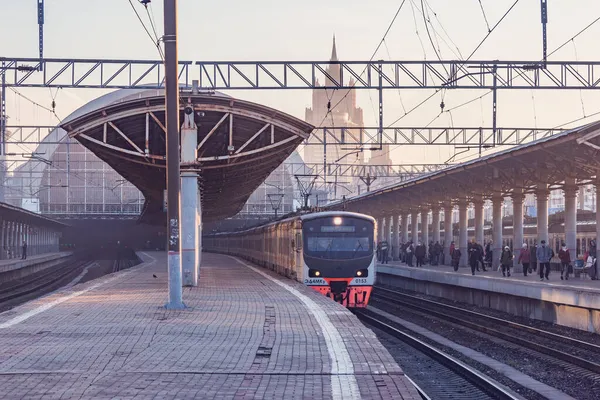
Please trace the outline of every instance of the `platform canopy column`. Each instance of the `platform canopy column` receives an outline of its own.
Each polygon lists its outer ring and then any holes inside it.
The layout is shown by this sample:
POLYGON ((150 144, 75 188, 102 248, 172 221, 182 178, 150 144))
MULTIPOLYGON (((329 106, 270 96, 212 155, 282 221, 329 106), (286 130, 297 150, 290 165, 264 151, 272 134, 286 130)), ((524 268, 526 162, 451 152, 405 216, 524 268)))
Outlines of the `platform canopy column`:
POLYGON ((392 251, 391 255, 393 260, 398 260, 399 256, 399 237, 400 219, 398 214, 393 214, 391 218, 392 234, 391 243, 392 251))
POLYGON ((6 235, 5 231, 6 227, 5 221, 3 218, 0 222, 0 260, 5 259, 5 252, 6 246, 5 241, 6 235))
POLYGON ((404 213, 402 214, 401 229, 402 235, 401 237, 402 243, 407 243, 409 239, 408 230, 408 218, 409 214, 408 213, 404 213))
POLYGON ((453 240, 452 223, 453 206, 452 203, 446 203, 444 206, 444 250, 445 256, 444 258, 445 264, 450 265, 451 263, 450 247, 453 240))
POLYGON ((457 247, 461 250, 461 257, 460 261, 459 266, 467 266, 467 261, 468 253, 467 255, 468 239, 468 214, 467 212, 468 204, 467 200, 463 199, 458 203, 459 211, 459 242, 457 247))
MULTIPOLYGON (((197 228, 199 207, 198 200, 198 175, 196 171, 188 170, 181 168, 180 207, 180 260, 183 279, 183 286, 198 286, 199 263, 195 263, 200 260, 197 253, 199 253, 196 236, 198 232, 197 228)), ((192 104, 187 104, 184 110, 184 121, 181 127, 181 162, 190 164, 195 162, 196 158, 196 152, 198 131, 194 118, 195 113, 192 104)))
POLYGON ((380 218, 377 218, 377 242, 379 242, 383 241, 385 225, 384 227, 384 218, 382 217, 378 217, 380 218))
POLYGON ((473 197, 474 217, 474 221, 475 241, 480 245, 484 246, 484 216, 483 209, 484 203, 483 199, 481 195, 477 195, 473 197))
POLYGON ((394 223, 393 222, 393 216, 388 216, 390 217, 386 217, 386 223, 385 242, 386 240, 391 247, 392 244, 392 232, 394 223))
POLYGON ((565 204, 565 218, 564 222, 565 232, 565 243, 569 251, 572 261, 577 255, 576 237, 577 207, 577 194, 579 189, 576 183, 576 179, 565 179, 565 185, 563 188, 565 204))
POLYGON ((426 249, 426 253, 428 256, 429 248, 429 209, 425 208, 421 210, 421 222, 422 240, 424 245, 426 249))
POLYGON ((414 210, 411 213, 411 239, 415 244, 418 243, 419 239, 418 230, 418 215, 419 215, 418 211, 414 210))
POLYGON ((519 265, 518 261, 521 252, 524 240, 523 231, 523 210, 524 196, 522 188, 515 188, 512 194, 513 212, 513 250, 514 258, 513 263, 516 269, 519 265))
POLYGON ((536 192, 537 212, 537 235, 538 243, 541 243, 542 240, 548 241, 548 199, 550 191, 547 184, 538 184, 536 192))
POLYGON ((597 257, 600 255, 600 251, 598 248, 598 239, 600 239, 600 176, 597 176, 596 179, 595 188, 596 194, 595 198, 596 216, 596 255, 593 255, 597 257))
POLYGON ((502 211, 503 203, 504 199, 501 193, 496 193, 492 198, 492 215, 493 235, 492 258, 492 265, 495 270, 498 267, 503 244, 503 224, 502 211))
POLYGON ((432 220, 433 242, 435 243, 439 243, 441 242, 440 231, 440 210, 439 206, 435 205, 437 206, 432 207, 432 220))

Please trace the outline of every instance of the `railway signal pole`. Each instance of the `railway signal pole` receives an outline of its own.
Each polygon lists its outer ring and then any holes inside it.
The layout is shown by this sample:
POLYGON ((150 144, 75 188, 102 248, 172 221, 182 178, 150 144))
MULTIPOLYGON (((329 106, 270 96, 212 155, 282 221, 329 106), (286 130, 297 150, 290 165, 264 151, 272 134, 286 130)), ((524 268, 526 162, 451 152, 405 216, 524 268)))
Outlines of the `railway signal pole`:
POLYGON ((182 270, 180 262, 180 228, 179 215, 180 171, 179 128, 180 130, 179 103, 177 32, 177 0, 164 0, 164 35, 165 59, 165 76, 166 128, 167 132, 166 149, 166 163, 167 209, 168 265, 168 287, 169 297, 165 308, 170 309, 181 309, 185 308, 182 297, 182 270))

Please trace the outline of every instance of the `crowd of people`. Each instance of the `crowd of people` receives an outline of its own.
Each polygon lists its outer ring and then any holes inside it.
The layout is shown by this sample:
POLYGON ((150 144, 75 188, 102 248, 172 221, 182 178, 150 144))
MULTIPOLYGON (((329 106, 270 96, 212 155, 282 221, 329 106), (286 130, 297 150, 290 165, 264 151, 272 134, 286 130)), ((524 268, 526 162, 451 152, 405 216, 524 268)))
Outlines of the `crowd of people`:
MULTIPOLYGON (((549 279, 551 262, 558 259, 560 263, 561 280, 568 280, 570 275, 573 274, 575 258, 570 253, 565 243, 561 244, 557 255, 545 240, 541 240, 539 246, 536 241, 531 248, 524 242, 518 256, 517 263, 521 265, 523 275, 527 276, 537 272, 541 281, 549 279)), ((408 241, 400 244, 399 258, 409 266, 423 267, 426 263, 433 265, 445 264, 444 242, 429 242, 429 247, 421 242, 408 241)), ((494 257, 493 242, 489 241, 484 247, 473 239, 468 245, 466 257, 473 276, 476 271, 486 271, 492 268, 494 257)), ((592 241, 589 249, 583 256, 582 261, 583 267, 593 281, 599 279, 596 260, 596 242, 592 241)), ((510 277, 515 257, 509 246, 505 246, 498 255, 499 267, 504 277, 510 277)), ((382 263, 387 264, 391 258, 391 247, 387 241, 377 243, 377 259, 382 263)), ((462 254, 461 249, 455 246, 455 242, 451 242, 449 248, 450 263, 454 271, 458 271, 462 254)))

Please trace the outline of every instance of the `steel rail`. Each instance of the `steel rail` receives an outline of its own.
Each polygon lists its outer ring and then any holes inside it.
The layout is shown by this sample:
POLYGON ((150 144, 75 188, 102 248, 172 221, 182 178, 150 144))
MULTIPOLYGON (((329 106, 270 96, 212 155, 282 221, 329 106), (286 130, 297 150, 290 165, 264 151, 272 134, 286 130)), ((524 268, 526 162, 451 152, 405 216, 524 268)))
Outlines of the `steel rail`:
POLYGON ((471 367, 428 344, 407 333, 400 330, 372 315, 368 314, 368 310, 355 310, 354 312, 359 319, 405 342, 419 351, 429 356, 433 359, 464 378, 483 391, 489 394, 495 399, 520 399, 505 389, 502 385, 471 367))
POLYGON ((432 301, 408 295, 389 289, 378 287, 372 296, 383 300, 394 305, 407 306, 417 311, 481 332, 500 338, 568 363, 575 365, 596 373, 600 374, 600 364, 582 358, 511 334, 451 315, 440 310, 444 310, 482 319, 486 322, 536 333, 536 337, 543 336, 552 340, 561 340, 570 346, 579 347, 586 347, 588 351, 598 352, 600 359, 600 347, 589 343, 567 337, 498 318, 432 301), (384 291, 392 293, 394 297, 378 294, 377 291, 384 291), (423 302, 428 308, 410 302, 423 302))

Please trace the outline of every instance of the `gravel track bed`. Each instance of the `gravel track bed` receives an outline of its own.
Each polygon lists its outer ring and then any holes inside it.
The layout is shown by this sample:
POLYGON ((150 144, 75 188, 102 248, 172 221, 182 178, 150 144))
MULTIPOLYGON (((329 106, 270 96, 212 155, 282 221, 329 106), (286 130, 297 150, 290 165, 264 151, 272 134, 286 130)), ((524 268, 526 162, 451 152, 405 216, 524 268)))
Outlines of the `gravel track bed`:
POLYGON ((600 346, 600 335, 598 334, 577 329, 563 326, 543 321, 521 317, 501 311, 460 302, 438 297, 428 295, 403 289, 390 285, 376 285, 389 289, 395 290, 399 292, 421 298, 438 302, 491 316, 502 319, 561 335, 567 336, 571 338, 594 344, 600 346))
MULTIPOLYGON (((487 321, 478 316, 474 316, 451 310, 443 310, 445 314, 452 316, 487 327, 490 327, 496 330, 518 338, 522 337, 524 340, 535 341, 541 340, 541 344, 545 345, 568 354, 573 355, 592 362, 596 363, 600 362, 600 351, 591 351, 576 344, 571 343, 568 341, 555 340, 547 338, 539 339, 535 337, 536 333, 524 332, 518 328, 507 326, 502 326, 491 321, 487 321)), ((389 297, 394 297, 394 295, 383 291, 382 294, 389 297)), ((418 299, 416 305, 427 308, 427 304, 418 304, 418 299)), ((410 299, 408 301, 410 305, 414 301, 410 299)), ((377 290, 373 294, 378 295, 377 290)))
POLYGON ((406 374, 432 399, 467 399, 471 400, 480 399, 490 399, 491 397, 469 382, 446 367, 397 338, 372 326, 367 325, 377 336, 406 374))
MULTIPOLYGON (((387 303, 372 298, 370 303, 374 306, 427 329, 451 340, 456 343, 472 349, 510 366, 539 381, 555 388, 577 399, 597 399, 597 393, 600 389, 600 376, 578 367, 572 366, 531 350, 522 347, 516 344, 465 328, 452 323, 438 320, 430 316, 426 316, 416 311, 400 306, 392 306, 387 303)), ((477 368, 493 378, 517 391, 513 386, 522 387, 511 381, 512 385, 506 384, 506 378, 489 368, 483 369, 477 368)), ((472 365, 473 361, 459 353, 460 359, 472 365)), ((443 349, 454 356, 454 349, 443 349)), ((430 339, 424 338, 429 343, 433 343, 430 339)), ((436 344, 437 347, 445 347, 436 344)), ((522 389, 517 393, 523 393, 522 389)), ((539 394, 533 392, 540 398, 539 394)), ((527 398, 532 398, 528 394, 527 398)))

